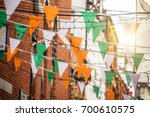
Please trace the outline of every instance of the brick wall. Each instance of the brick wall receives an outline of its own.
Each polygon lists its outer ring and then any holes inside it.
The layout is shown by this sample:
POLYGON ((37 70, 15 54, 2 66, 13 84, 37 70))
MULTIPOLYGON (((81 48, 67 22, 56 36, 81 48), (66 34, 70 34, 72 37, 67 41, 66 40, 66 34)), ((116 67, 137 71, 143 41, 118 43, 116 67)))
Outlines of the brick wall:
MULTIPOLYGON (((13 90, 12 95, 1 89, 0 90, 0 99, 9 99, 18 100, 20 96, 20 90, 22 90, 26 92, 28 96, 32 96, 34 100, 35 99, 37 100, 44 99, 49 100, 53 96, 57 97, 54 99, 60 99, 58 100, 65 99, 69 99, 69 89, 65 89, 65 87, 63 81, 58 75, 55 76, 56 80, 54 80, 54 83, 52 89, 50 84, 48 81, 47 71, 42 71, 42 69, 39 69, 37 74, 33 81, 32 85, 30 84, 31 76, 31 68, 29 63, 31 63, 31 54, 24 52, 18 51, 15 57, 21 58, 23 61, 19 69, 16 73, 15 71, 15 67, 14 66, 13 59, 9 62, 7 64, 7 58, 5 54, 5 56, 0 63, 0 78, 1 78, 7 81, 13 85, 13 90), (43 79, 42 78, 42 73, 44 74, 43 79), (44 90, 43 93, 40 91, 44 90), (44 87, 43 85, 42 83, 44 83, 44 87), (26 61, 28 62, 24 62, 24 61, 26 61)), ((24 2, 22 0, 14 14, 11 16, 10 21, 13 21, 28 25, 29 21, 28 16, 30 15, 34 15, 32 14, 33 10, 33 5, 30 3, 24 2), (28 12, 24 12, 21 10, 30 11, 28 12), (25 14, 22 16, 19 14, 25 14)), ((29 30, 28 28, 26 32, 24 35, 21 43, 18 48, 25 51, 30 52, 32 52, 32 40, 30 36, 29 35, 29 30)), ((58 45, 57 52, 57 59, 64 60, 68 62, 69 60, 70 51, 61 45, 58 45)), ((17 39, 17 35, 13 23, 7 23, 9 27, 9 37, 17 39)), ((52 60, 49 60, 45 59, 43 63, 39 66, 42 67, 44 66, 44 68, 53 71, 53 67, 52 60)), ((53 42, 51 42, 50 46, 45 53, 46 56, 51 57, 52 57, 52 54, 53 42)), ((71 0, 68 0, 68 2, 59 0, 60 4, 62 5, 66 4, 71 6, 71 0)), ((41 40, 43 36, 41 30, 39 30, 38 33, 38 40, 41 40)), ((4 6, 4 0, 0 1, 0 9, 5 9, 4 6)), ((68 67, 64 74, 69 76, 69 70, 70 68, 68 67)), ((39 26, 41 28, 45 27, 44 26, 44 20, 39 26)), ((63 43, 59 37, 57 35, 57 41, 63 43)), ((44 4, 43 0, 40 1, 44 4)), ((65 18, 66 20, 66 17, 62 17, 60 18, 65 18)), ((25 0, 28 1, 33 1, 31 0, 25 0)), ((68 16, 67 19, 69 19, 68 16)))
MULTIPOLYGON (((1 89, 0 92, 0 99, 19 99, 21 89, 25 91, 29 97, 29 93, 30 75, 30 64, 26 63, 27 62, 22 62, 22 63, 19 70, 16 73, 15 70, 13 59, 9 62, 7 64, 6 57, 7 59, 6 54, 2 61, 0 61, 0 77, 3 79, 7 81, 13 85, 13 90, 12 94, 13 95, 9 94, 1 89)), ((28 34, 29 32, 29 30, 27 30, 25 35, 24 36, 21 43, 18 48, 23 50, 26 51, 31 52, 31 39, 30 39, 28 34)), ((28 24, 29 19, 28 18, 24 18, 20 15, 16 14, 13 14, 10 19, 12 21, 18 22, 24 24, 28 24)), ((17 37, 15 29, 13 23, 7 23, 9 28, 8 34, 9 32, 9 37, 18 39, 17 38, 17 37)), ((32 62, 30 60, 30 55, 26 53, 20 52, 20 51, 14 56, 20 58, 24 61, 32 62)), ((27 3, 25 4, 22 1, 18 7, 18 9, 26 10, 28 8, 32 9, 32 5, 27 3), (27 7, 25 8, 21 8, 25 5, 27 7)), ((4 1, 2 0, 0 3, 0 7, 5 7, 4 6, 4 1)), ((20 12, 15 11, 15 13, 22 13, 24 12, 18 11, 20 12)), ((25 14, 29 14, 30 13, 23 13, 25 14)), ((8 39, 8 43, 9 45, 9 41, 8 39)), ((30 1, 32 0, 27 0, 30 1)), ((4 8, 0 8, 2 9, 4 8)))

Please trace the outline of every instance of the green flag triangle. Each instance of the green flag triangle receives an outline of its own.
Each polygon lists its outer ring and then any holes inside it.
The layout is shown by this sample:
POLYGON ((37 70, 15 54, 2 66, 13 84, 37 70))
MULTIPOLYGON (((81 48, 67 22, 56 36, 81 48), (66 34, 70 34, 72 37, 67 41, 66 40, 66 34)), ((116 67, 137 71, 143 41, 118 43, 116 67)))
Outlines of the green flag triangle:
POLYGON ((27 29, 27 26, 21 24, 15 23, 14 24, 18 37, 19 41, 20 39, 21 41, 24 34, 27 29))
POLYGON ((43 55, 43 54, 46 50, 46 46, 42 44, 38 44, 36 45, 37 47, 37 53, 39 56, 43 55))
POLYGON ((97 14, 94 12, 82 12, 83 17, 86 25, 87 32, 90 32, 90 30, 92 27, 92 26, 97 14))
POLYGON ((0 59, 1 61, 4 56, 6 54, 4 52, 0 52, 0 59))
POLYGON ((135 53, 134 57, 133 58, 134 65, 136 69, 137 70, 140 63, 144 55, 143 53, 135 53))
POLYGON ((105 22, 94 22, 92 26, 92 31, 93 41, 94 43, 96 39, 100 32, 101 32, 103 28, 106 24, 105 22))
POLYGON ((114 77, 115 73, 116 72, 109 71, 105 71, 106 81, 107 86, 109 86, 111 83, 114 77))
POLYGON ((0 29, 4 26, 7 21, 7 18, 6 11, 2 10, 0 10, 0 29))
POLYGON ((36 67, 37 69, 41 63, 44 59, 44 58, 38 55, 33 55, 36 67))
POLYGON ((108 48, 109 48, 110 44, 106 42, 100 42, 98 43, 99 47, 99 48, 101 52, 103 58, 104 58, 108 48))
POLYGON ((48 79, 50 83, 51 81, 54 77, 55 73, 53 72, 48 72, 48 79))
POLYGON ((58 65, 58 61, 56 60, 54 60, 54 63, 55 73, 58 73, 59 70, 58 65))
POLYGON ((94 91, 98 99, 99 91, 99 87, 95 86, 93 86, 94 91))
POLYGON ((131 75, 130 77, 131 73, 130 71, 125 71, 127 82, 128 86, 130 85, 131 79, 131 75))

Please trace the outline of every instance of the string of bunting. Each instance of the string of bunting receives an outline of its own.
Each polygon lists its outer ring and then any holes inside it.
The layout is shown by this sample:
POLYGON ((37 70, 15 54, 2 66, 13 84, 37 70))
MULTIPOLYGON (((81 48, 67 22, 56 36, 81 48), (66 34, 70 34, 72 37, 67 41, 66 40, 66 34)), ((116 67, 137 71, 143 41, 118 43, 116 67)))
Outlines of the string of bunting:
MULTIPOLYGON (((70 38, 74 53, 77 58, 78 62, 77 68, 78 72, 78 77, 79 77, 84 74, 85 79, 83 80, 87 81, 93 69, 83 63, 89 51, 87 50, 82 50, 78 47, 81 45, 82 39, 83 38, 72 36, 70 38)), ((14 57, 14 62, 16 68, 16 72, 18 71, 21 64, 22 59, 13 56, 18 52, 18 47, 21 42, 25 32, 26 32, 28 26, 22 25, 19 23, 14 23, 14 24, 18 38, 19 39, 9 38, 10 42, 10 46, 7 47, 7 62, 8 62, 14 57)), ((33 74, 34 78, 35 77, 38 71, 40 65, 44 59, 42 56, 49 46, 50 43, 52 39, 55 34, 56 33, 51 31, 45 30, 43 30, 44 39, 45 38, 50 37, 50 39, 46 40, 44 44, 36 44, 37 54, 35 55, 36 54, 31 55, 31 66, 33 74)), ((85 22, 87 31, 88 33, 92 30, 93 44, 95 41, 99 34, 103 29, 103 27, 107 24, 104 22, 97 22, 95 21, 96 17, 97 14, 93 12, 82 12, 82 15, 85 22), (87 23, 89 22, 94 22, 92 23, 87 23)), ((14 12, 17 7, 21 1, 22 0, 16 0, 10 3, 10 1, 8 0, 4 0, 6 11, 2 10, 0 10, 0 18, 1 16, 0 23, 0 29, 4 26, 14 12), (6 14, 11 14, 9 15, 6 14)), ((63 61, 55 60, 54 63, 55 69, 55 73, 50 71, 49 73, 48 71, 48 79, 51 83, 51 81, 55 74, 59 72, 59 76, 62 77, 69 64, 63 61)), ((113 61, 115 55, 114 54, 110 54, 106 56, 106 54, 110 45, 107 43, 103 42, 99 42, 98 44, 101 52, 103 52, 102 55, 103 58, 107 64, 108 69, 109 68, 113 61)), ((59 12, 59 8, 50 6, 44 6, 44 11, 46 16, 48 27, 51 28, 51 24, 52 22, 58 14, 59 12)), ((32 37, 33 33, 42 21, 44 17, 38 16, 29 16, 29 29, 30 37, 32 37)), ((134 65, 136 69, 137 70, 142 59, 144 55, 143 53, 135 53, 135 54, 133 58, 134 65)), ((111 83, 116 73, 111 71, 105 71, 106 83, 108 87, 111 83)), ((141 74, 130 74, 132 75, 127 74, 128 79, 128 85, 130 81, 131 83, 131 79, 129 79, 129 75, 132 79, 132 82, 135 89, 136 89, 136 86, 141 74)), ((97 97, 98 97, 99 93, 99 87, 95 86, 93 86, 94 91, 97 97)), ((84 87, 85 83, 78 82, 81 92, 83 92, 84 87)), ((4 57, 4 53, 0 53, 0 61, 4 57)), ((66 36, 67 31, 66 30, 62 32, 60 33, 62 33, 66 36)), ((63 77, 63 79, 67 80, 71 79, 68 77, 63 77)), ((64 83, 66 86, 70 83, 66 81, 64 83)))

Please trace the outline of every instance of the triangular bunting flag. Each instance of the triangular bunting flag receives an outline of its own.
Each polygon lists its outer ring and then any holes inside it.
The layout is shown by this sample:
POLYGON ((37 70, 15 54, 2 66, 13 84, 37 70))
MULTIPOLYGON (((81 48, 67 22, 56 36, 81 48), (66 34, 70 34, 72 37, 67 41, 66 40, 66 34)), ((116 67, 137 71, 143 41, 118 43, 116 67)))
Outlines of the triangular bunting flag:
POLYGON ((58 34, 60 38, 67 47, 70 51, 70 43, 66 37, 60 34, 58 34))
POLYGON ((12 54, 20 43, 20 40, 16 39, 10 38, 10 46, 11 54, 12 54))
POLYGON ((29 16, 29 20, 30 32, 30 36, 32 36, 32 34, 35 30, 38 25, 39 25, 42 20, 42 17, 38 16, 29 16))
POLYGON ((114 91, 110 90, 106 90, 106 96, 108 100, 115 100, 115 96, 114 91))
POLYGON ((50 83, 51 81, 54 77, 55 73, 50 71, 50 73, 48 70, 48 79, 50 83))
POLYGON ((6 11, 2 10, 0 10, 0 29, 4 26, 7 21, 7 18, 6 11))
POLYGON ((4 52, 0 52, 0 60, 2 60, 5 55, 5 53, 4 52))
POLYGON ((128 71, 125 71, 127 81, 128 87, 130 84, 131 80, 131 76, 132 72, 128 71))
POLYGON ((137 70, 140 63, 144 55, 143 53, 135 53, 134 57, 133 58, 134 65, 136 69, 137 70))
POLYGON ((57 15, 59 11, 59 8, 50 6, 44 6, 45 15, 46 15, 47 22, 49 29, 51 26, 50 25, 53 20, 54 20, 57 15))
POLYGON ((68 77, 64 77, 63 80, 64 84, 66 89, 68 89, 69 84, 70 80, 70 78, 68 77))
POLYGON ((4 0, 6 11, 7 15, 7 19, 8 21, 10 17, 13 13, 19 4, 21 0, 4 0))
POLYGON ((83 62, 86 57, 88 53, 88 51, 86 50, 78 50, 76 53, 78 60, 78 61, 79 64, 83 63, 83 62))
POLYGON ((134 88, 136 91, 137 84, 140 78, 141 74, 131 74, 132 82, 134 88))
POLYGON ((58 65, 60 77, 61 77, 64 72, 68 66, 68 63, 63 62, 59 61, 58 60, 58 65))
POLYGON ((103 58, 104 58, 108 48, 109 48, 110 44, 106 42, 98 42, 99 48, 101 52, 103 58))
POLYGON ((109 71, 105 71, 106 81, 107 86, 109 86, 110 85, 112 81, 115 76, 114 77, 115 73, 116 72, 109 71))
POLYGON ((55 73, 58 73, 59 70, 58 65, 58 61, 56 60, 54 60, 54 63, 55 73))
POLYGON ((93 44, 95 42, 97 37, 102 30, 103 28, 106 24, 105 22, 94 22, 92 26, 92 30, 93 40, 93 44))
POLYGON ((97 14, 94 12, 82 12, 83 17, 86 25, 87 32, 90 32, 90 30, 92 27, 92 26, 97 14))
POLYGON ((125 94, 123 94, 124 101, 125 100, 130 100, 130 96, 125 94))
POLYGON ((78 65, 77 69, 78 73, 78 78, 80 78, 81 74, 85 74, 86 73, 86 69, 87 69, 86 65, 78 65))
POLYGON ((93 86, 93 88, 97 98, 98 98, 99 94, 99 90, 100 88, 96 86, 93 86))
POLYGON ((18 37, 19 40, 22 40, 22 38, 27 29, 27 26, 20 24, 14 23, 14 24, 18 37))
POLYGON ((11 50, 9 46, 7 49, 7 62, 9 62, 12 58, 18 51, 17 47, 11 55, 11 50))
POLYGON ((48 48, 51 41, 55 35, 55 33, 51 31, 45 30, 43 30, 43 35, 46 47, 46 50, 48 48))
POLYGON ((84 80, 87 81, 90 76, 90 75, 92 71, 93 70, 85 65, 79 65, 77 69, 78 69, 78 77, 79 79, 82 73, 84 76, 84 80))
POLYGON ((17 72, 21 64, 22 60, 20 58, 16 58, 15 56, 14 60, 14 64, 16 69, 16 73, 17 72))
POLYGON ((80 91, 82 95, 85 85, 85 83, 81 82, 78 81, 78 83, 80 90, 80 91))
POLYGON ((106 81, 106 78, 105 71, 110 71, 110 68, 101 68, 100 72, 101 71, 102 78, 101 79, 102 81, 106 81))
POLYGON ((36 69, 38 69, 38 68, 43 60, 44 60, 44 58, 38 55, 33 55, 35 64, 36 65, 36 69))
POLYGON ((43 55, 43 54, 46 50, 46 46, 42 44, 38 44, 36 45, 37 47, 37 53, 39 56, 43 55))
POLYGON ((110 67, 114 59, 115 55, 114 53, 108 52, 107 52, 105 56, 104 60, 106 64, 107 68, 111 68, 110 67))
POLYGON ((72 36, 68 36, 70 37, 70 41, 72 45, 74 53, 76 54, 77 50, 78 52, 78 47, 81 45, 82 39, 83 38, 72 36))
POLYGON ((34 78, 36 76, 38 69, 39 68, 36 68, 34 57, 34 55, 31 55, 31 65, 33 76, 34 78))
POLYGON ((91 74, 92 70, 92 68, 87 67, 86 72, 84 75, 84 79, 86 82, 89 78, 91 74))

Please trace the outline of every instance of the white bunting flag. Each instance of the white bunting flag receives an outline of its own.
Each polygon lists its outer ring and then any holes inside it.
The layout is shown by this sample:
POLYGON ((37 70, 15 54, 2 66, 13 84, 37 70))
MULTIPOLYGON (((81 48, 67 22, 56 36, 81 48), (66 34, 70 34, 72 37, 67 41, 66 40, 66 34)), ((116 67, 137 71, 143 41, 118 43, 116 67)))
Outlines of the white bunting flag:
POLYGON ((132 82, 134 88, 136 91, 137 84, 140 78, 141 74, 131 74, 132 82))
POLYGON ((11 54, 12 54, 20 43, 20 40, 12 38, 10 38, 10 48, 11 54))
POLYGON ((45 30, 43 30, 43 35, 45 44, 46 46, 46 50, 48 48, 51 41, 55 35, 55 33, 51 31, 45 30))
POLYGON ((7 16, 7 20, 9 20, 10 17, 13 13, 21 1, 22 0, 4 0, 6 11, 7 16))
POLYGON ((110 71, 110 69, 108 68, 101 68, 101 70, 102 80, 106 80, 105 70, 106 71, 110 71))
POLYGON ((105 56, 104 60, 106 64, 107 68, 111 68, 110 67, 114 59, 115 55, 115 54, 111 52, 107 52, 105 56))
POLYGON ((81 82, 78 81, 78 84, 82 95, 85 85, 85 83, 81 82))
POLYGON ((125 94, 123 94, 124 101, 125 100, 130 100, 130 96, 125 94))
POLYGON ((33 76, 34 78, 36 76, 38 69, 36 69, 36 67, 34 57, 35 56, 31 55, 31 65, 33 76))
POLYGON ((60 34, 58 34, 60 38, 67 47, 69 50, 70 48, 70 42, 68 41, 66 37, 60 34))
POLYGON ((58 65, 60 77, 61 77, 64 72, 68 66, 68 63, 63 62, 59 61, 58 60, 58 65))

